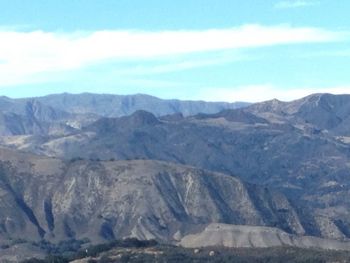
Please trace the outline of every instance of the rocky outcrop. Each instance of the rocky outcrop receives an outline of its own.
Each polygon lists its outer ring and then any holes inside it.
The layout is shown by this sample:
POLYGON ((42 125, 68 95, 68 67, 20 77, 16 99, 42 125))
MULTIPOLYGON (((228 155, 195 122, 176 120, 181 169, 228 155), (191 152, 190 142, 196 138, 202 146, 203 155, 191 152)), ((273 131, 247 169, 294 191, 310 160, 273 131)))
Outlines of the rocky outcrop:
POLYGON ((24 238, 31 240, 44 239, 58 241, 72 238, 81 239, 86 237, 96 242, 117 238, 134 237, 141 239, 156 239, 174 243, 183 236, 199 227, 214 222, 218 223, 275 226, 296 234, 304 234, 304 230, 294 206, 281 194, 265 189, 257 192, 258 187, 252 188, 233 176, 210 172, 191 167, 156 161, 109 161, 103 162, 78 160, 66 163, 59 160, 41 157, 2 149, 0 153, 1 158, 0 181, 1 196, 0 207, 0 236, 5 244, 7 239, 24 238))
POLYGON ((313 248, 339 250, 350 250, 350 242, 342 242, 334 240, 324 239, 308 236, 297 236, 289 234, 276 228, 266 227, 219 224, 210 224, 200 233, 188 235, 182 238, 180 245, 188 248, 209 247, 214 247, 249 248, 257 248, 278 247, 289 246, 303 248, 313 248))

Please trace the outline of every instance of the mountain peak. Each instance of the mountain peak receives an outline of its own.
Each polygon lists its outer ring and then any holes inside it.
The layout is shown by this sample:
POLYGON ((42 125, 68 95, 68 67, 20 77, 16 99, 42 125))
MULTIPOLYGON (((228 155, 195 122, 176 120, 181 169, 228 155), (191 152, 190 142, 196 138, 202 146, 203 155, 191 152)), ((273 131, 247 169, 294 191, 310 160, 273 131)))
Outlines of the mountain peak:
POLYGON ((124 117, 127 118, 128 118, 131 123, 138 126, 149 125, 154 125, 159 123, 159 121, 152 113, 142 110, 138 110, 128 117, 124 117))

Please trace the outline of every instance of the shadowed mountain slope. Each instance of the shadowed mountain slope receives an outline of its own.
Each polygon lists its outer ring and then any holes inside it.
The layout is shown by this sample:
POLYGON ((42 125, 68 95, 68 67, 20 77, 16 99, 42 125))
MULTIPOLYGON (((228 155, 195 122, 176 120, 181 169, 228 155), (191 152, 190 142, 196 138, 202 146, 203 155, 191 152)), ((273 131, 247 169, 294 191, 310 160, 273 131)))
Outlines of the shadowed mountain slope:
POLYGON ((22 238, 33 240, 43 238, 53 241, 88 238, 95 242, 117 238, 134 237, 141 239, 157 239, 169 242, 179 241, 182 236, 210 223, 220 222, 229 224, 273 226, 295 234, 304 234, 305 230, 294 207, 283 194, 256 186, 246 184, 235 177, 203 170, 191 167, 156 161, 143 160, 135 161, 75 161, 67 162, 4 149, 0 149, 0 193, 2 197, 0 203, 0 241, 3 245, 10 239, 22 238))

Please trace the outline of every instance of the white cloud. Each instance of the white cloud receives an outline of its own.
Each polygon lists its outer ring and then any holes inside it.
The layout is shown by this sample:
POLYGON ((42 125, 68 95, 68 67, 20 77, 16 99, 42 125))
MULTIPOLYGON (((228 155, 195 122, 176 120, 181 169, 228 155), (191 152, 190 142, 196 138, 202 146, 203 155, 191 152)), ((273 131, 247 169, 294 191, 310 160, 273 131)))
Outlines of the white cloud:
POLYGON ((306 53, 299 54, 299 57, 301 58, 305 58, 324 57, 336 57, 343 58, 350 57, 350 49, 339 49, 335 50, 328 50, 316 51, 310 51, 306 53))
MULTIPOLYGON (((107 31, 85 32, 59 33, 36 31, 30 32, 0 31, 0 85, 14 85, 20 83, 34 82, 43 79, 42 75, 51 72, 70 71, 105 61, 114 61, 152 59, 162 57, 170 60, 170 64, 172 57, 185 54, 189 55, 200 52, 208 52, 277 45, 337 41, 341 40, 344 36, 344 32, 334 32, 317 28, 301 27, 293 27, 286 25, 275 26, 245 25, 239 27, 227 29, 214 29, 198 31, 161 31, 157 32, 137 31, 107 31)), ((198 62, 189 60, 173 66, 155 69, 155 71, 167 71, 199 66, 198 62)), ((206 60, 204 66, 212 62, 206 60)), ((212 61, 217 64, 217 59, 212 61)))
POLYGON ((178 71, 182 71, 202 67, 212 66, 219 65, 223 65, 231 62, 246 60, 244 61, 256 59, 244 54, 233 54, 226 52, 221 53, 217 52, 214 57, 206 54, 198 58, 198 57, 193 56, 170 59, 170 61, 166 60, 163 60, 146 64, 139 65, 126 68, 120 68, 115 71, 115 74, 122 76, 131 76, 156 74, 160 74, 178 71))
POLYGON ((289 101, 302 98, 311 94, 318 93, 345 94, 350 94, 350 86, 345 86, 322 88, 285 88, 277 87, 273 85, 269 84, 263 84, 261 85, 253 85, 237 87, 227 88, 208 88, 204 90, 204 91, 197 95, 201 99, 208 101, 222 101, 233 102, 237 101, 254 102, 259 102, 274 99, 274 98, 283 101, 289 101))
POLYGON ((319 5, 320 3, 319 1, 305 0, 290 0, 288 1, 281 1, 275 4, 275 8, 280 9, 301 8, 302 7, 303 7, 319 5))

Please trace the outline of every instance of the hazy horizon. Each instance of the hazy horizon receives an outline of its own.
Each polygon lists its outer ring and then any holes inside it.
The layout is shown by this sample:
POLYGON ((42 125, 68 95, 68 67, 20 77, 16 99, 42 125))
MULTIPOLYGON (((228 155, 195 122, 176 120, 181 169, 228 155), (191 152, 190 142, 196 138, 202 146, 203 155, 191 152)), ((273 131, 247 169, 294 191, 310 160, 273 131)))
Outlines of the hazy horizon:
POLYGON ((282 102, 289 102, 301 99, 305 97, 321 94, 340 95, 350 95, 350 94, 346 93, 341 94, 325 93, 312 93, 305 96, 289 100, 280 100, 277 98, 271 98, 266 100, 250 101, 236 101, 214 100, 207 100, 197 99, 199 100, 192 99, 188 99, 168 98, 164 98, 157 96, 149 94, 143 93, 123 94, 109 93, 87 92, 79 92, 75 93, 67 92, 63 92, 59 93, 49 93, 45 95, 31 96, 28 97, 24 96, 14 97, 2 95, 4 96, 11 99, 22 99, 35 98, 49 96, 68 94, 69 95, 81 95, 86 94, 101 95, 122 96, 138 96, 136 95, 154 97, 162 100, 166 100, 195 101, 201 101, 210 102, 217 103, 215 102, 221 103, 219 102, 226 103, 258 103, 273 100, 278 100, 282 102))

